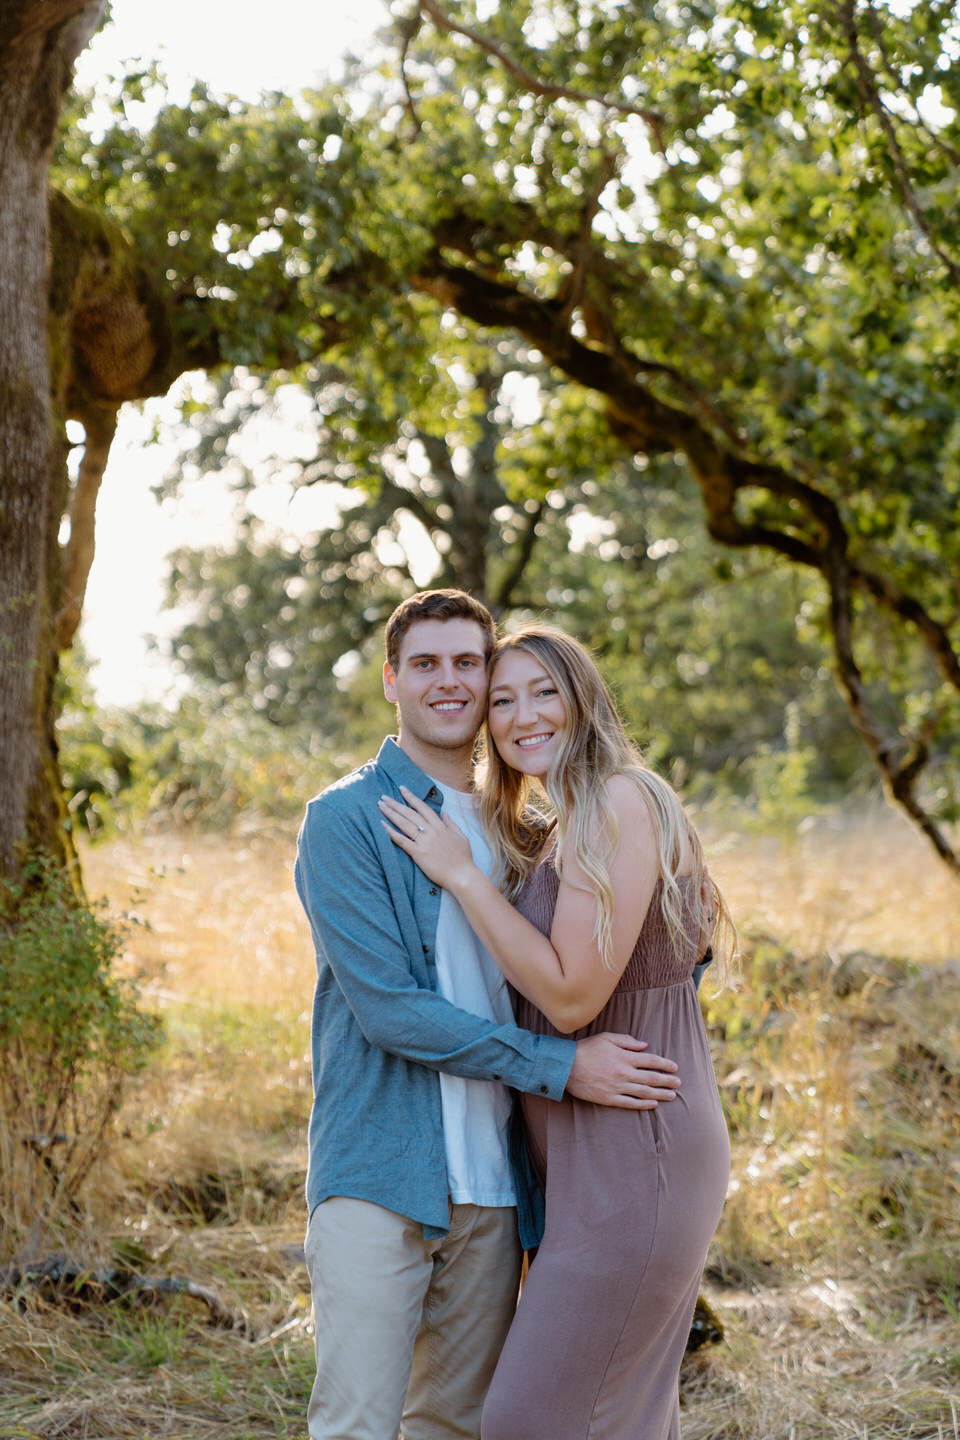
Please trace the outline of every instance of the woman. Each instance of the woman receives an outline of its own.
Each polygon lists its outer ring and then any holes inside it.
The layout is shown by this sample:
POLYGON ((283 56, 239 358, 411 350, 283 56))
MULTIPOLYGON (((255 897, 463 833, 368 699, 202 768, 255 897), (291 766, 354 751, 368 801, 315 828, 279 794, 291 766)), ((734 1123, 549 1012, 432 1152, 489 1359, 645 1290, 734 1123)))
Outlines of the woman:
POLYGON ((580 644, 556 629, 532 625, 501 641, 491 660, 486 763, 481 782, 483 819, 501 854, 500 891, 473 865, 468 845, 454 825, 411 796, 409 808, 386 799, 381 807, 392 837, 434 881, 452 893, 517 994, 517 1023, 538 1032, 586 1034, 607 1030, 631 1033, 679 1063, 683 1086, 666 1103, 633 1111, 521 1096, 529 1150, 546 1191, 546 1226, 483 1410, 483 1440, 679 1440, 678 1376, 708 1245, 722 1209, 729 1172, 729 1147, 693 977, 694 965, 710 940, 723 952, 735 934, 722 899, 706 873, 699 840, 670 785, 644 766, 628 739, 593 660, 580 644), (540 782, 556 813, 549 828, 526 805, 532 782, 540 782))

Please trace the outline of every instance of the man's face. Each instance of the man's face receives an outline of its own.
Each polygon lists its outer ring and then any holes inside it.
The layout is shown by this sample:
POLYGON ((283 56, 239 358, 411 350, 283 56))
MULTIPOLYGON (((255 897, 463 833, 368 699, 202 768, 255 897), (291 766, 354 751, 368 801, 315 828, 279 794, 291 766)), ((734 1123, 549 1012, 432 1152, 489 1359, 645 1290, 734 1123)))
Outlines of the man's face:
POLYGON ((396 671, 388 662, 384 666, 384 690, 387 700, 398 704, 401 744, 414 760, 428 758, 423 752, 433 750, 451 751, 471 749, 486 708, 487 680, 483 631, 478 622, 460 617, 447 620, 427 619, 414 622, 402 638, 396 671))

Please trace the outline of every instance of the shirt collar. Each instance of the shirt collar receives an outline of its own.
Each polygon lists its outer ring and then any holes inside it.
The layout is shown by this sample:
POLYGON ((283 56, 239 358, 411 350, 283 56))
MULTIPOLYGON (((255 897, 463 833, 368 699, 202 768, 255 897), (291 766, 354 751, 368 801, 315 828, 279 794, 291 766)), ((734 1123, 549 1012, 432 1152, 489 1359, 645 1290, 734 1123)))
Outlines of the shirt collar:
POLYGON ((389 736, 384 739, 377 756, 376 765, 384 771, 397 786, 404 785, 422 800, 439 799, 440 792, 435 782, 418 767, 405 753, 400 747, 395 737, 389 736))

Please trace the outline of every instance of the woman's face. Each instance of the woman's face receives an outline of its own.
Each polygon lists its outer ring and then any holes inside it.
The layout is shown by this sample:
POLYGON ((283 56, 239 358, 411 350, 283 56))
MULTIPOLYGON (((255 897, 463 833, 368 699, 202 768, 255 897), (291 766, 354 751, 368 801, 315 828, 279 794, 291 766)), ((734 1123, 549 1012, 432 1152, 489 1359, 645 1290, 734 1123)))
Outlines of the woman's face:
POLYGON ((513 649, 505 652, 493 668, 488 701, 488 724, 492 741, 505 764, 530 776, 541 778, 546 775, 557 753, 566 724, 564 707, 554 683, 540 661, 524 650, 513 649))

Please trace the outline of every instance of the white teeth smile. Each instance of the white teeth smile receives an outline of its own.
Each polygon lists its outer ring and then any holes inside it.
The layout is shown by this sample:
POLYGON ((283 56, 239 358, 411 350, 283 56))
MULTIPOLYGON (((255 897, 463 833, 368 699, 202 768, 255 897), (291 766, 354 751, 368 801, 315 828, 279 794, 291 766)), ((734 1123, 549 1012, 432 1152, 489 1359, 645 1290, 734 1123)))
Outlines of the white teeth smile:
POLYGON ((443 713, 460 711, 466 707, 466 701, 459 702, 440 702, 436 703, 431 706, 434 710, 443 713))
POLYGON ((552 733, 548 733, 533 736, 520 738, 516 742, 519 748, 532 748, 546 742, 552 738, 552 733))

